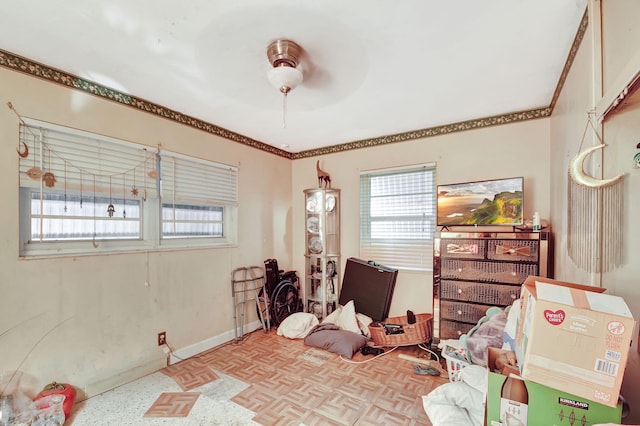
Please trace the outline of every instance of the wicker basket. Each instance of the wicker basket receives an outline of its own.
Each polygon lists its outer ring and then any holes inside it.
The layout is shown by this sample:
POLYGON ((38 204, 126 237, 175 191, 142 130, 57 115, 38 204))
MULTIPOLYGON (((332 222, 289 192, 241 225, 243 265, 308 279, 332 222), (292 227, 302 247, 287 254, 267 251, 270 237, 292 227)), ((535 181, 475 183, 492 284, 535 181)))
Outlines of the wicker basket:
POLYGON ((394 324, 402 326, 402 333, 398 334, 387 334, 385 328, 381 326, 369 326, 369 330, 372 338, 376 346, 381 346, 390 347, 415 345, 427 342, 432 339, 432 328, 433 318, 432 314, 415 314, 416 322, 408 325, 407 316, 397 317, 392 317, 388 318, 383 322, 386 324, 394 324))

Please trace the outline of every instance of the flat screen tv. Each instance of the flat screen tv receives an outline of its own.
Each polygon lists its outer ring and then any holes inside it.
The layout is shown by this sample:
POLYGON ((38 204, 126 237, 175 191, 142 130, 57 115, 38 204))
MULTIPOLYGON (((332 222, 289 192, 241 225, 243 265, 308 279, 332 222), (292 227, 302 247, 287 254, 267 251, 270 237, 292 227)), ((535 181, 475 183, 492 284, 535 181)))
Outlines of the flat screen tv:
POLYGON ((437 226, 490 225, 498 225, 517 226, 523 224, 523 189, 524 181, 523 177, 510 178, 450 184, 437 186, 437 226))

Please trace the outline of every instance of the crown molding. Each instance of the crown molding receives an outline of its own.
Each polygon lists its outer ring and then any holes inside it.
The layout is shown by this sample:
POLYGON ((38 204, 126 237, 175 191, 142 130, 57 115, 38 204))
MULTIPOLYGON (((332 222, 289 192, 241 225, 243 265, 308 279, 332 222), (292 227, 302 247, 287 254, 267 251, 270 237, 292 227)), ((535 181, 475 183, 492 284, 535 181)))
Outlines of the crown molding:
POLYGON ((315 156, 342 152, 350 150, 366 148, 399 142, 421 139, 469 130, 482 128, 547 117, 551 115, 551 109, 547 107, 542 108, 472 120, 471 120, 418 130, 362 140, 305 151, 293 154, 293 159, 305 158, 315 156))
POLYGON ((588 7, 585 11, 577 32, 571 47, 560 76, 550 103, 549 108, 553 111, 570 70, 584 36, 587 30, 589 21, 588 18, 588 7))
POLYGON ((0 49, 0 66, 73 89, 79 90, 86 93, 164 118, 223 138, 290 159, 292 154, 267 144, 179 112, 155 103, 100 85, 96 83, 76 76, 0 49))

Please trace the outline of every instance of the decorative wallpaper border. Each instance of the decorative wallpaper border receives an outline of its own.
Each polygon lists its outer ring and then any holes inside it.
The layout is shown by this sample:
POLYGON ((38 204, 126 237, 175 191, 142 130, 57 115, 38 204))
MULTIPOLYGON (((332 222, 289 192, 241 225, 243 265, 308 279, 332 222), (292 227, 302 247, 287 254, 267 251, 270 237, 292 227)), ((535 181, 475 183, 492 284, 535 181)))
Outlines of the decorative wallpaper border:
POLYGON ((549 107, 552 112, 555 107, 556 103, 567 77, 585 34, 588 26, 588 7, 584 14, 577 32, 573 42, 562 72, 557 85, 549 107))
POLYGON ((419 139, 469 130, 493 126, 546 117, 551 116, 551 109, 546 107, 538 109, 478 119, 471 120, 440 126, 385 136, 362 140, 305 151, 293 154, 293 159, 304 158, 313 156, 340 152, 371 147, 393 143, 419 139))
POLYGON ((200 130, 280 156, 287 158, 292 158, 292 154, 280 149, 204 121, 134 96, 129 95, 81 78, 65 72, 22 57, 0 49, 0 66, 4 67, 71 88, 76 89, 109 100, 183 124, 200 130))
POLYGON ((137 97, 126 94, 47 66, 0 49, 0 66, 51 82, 75 89, 180 123, 275 155, 290 159, 297 159, 347 151, 418 139, 469 130, 541 118, 550 116, 556 103, 569 71, 588 26, 588 15, 586 9, 549 106, 532 110, 517 112, 461 122, 362 140, 294 153, 291 153, 218 126, 137 97))

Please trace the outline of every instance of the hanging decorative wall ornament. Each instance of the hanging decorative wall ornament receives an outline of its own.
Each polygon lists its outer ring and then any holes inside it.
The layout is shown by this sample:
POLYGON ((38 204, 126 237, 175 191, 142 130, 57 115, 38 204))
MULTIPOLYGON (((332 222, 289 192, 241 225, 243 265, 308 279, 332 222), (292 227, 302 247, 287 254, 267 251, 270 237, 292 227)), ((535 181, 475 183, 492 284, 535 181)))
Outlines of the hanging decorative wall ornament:
POLYGON ((147 161, 146 152, 146 148, 145 150, 143 168, 144 173, 143 174, 144 183, 144 187, 142 199, 143 202, 146 202, 147 196, 147 174, 146 169, 147 161))
POLYGON ((568 238, 567 247, 570 258, 580 267, 590 272, 604 273, 621 264, 622 258, 622 235, 620 231, 623 220, 623 187, 622 182, 624 174, 620 174, 610 179, 597 179, 586 174, 584 170, 584 162, 587 156, 605 146, 589 117, 587 126, 591 126, 601 144, 591 147, 577 154, 570 162, 568 173, 569 180, 568 191, 568 223, 567 230, 568 238))
POLYGON ((114 216, 115 210, 114 206, 112 203, 112 192, 111 179, 111 175, 109 178, 110 184, 109 182, 109 187, 110 195, 108 209, 107 208, 108 215, 110 218, 114 216))
MULTIPOLYGON (((43 174, 43 172, 36 164, 36 155, 33 156, 34 165, 33 167, 26 171, 27 176, 31 178, 32 179, 41 179, 43 174)), ((34 153, 36 150, 36 143, 34 139, 34 153)), ((42 143, 42 136, 41 134, 40 139, 41 145, 42 143)))
POLYGON ((33 167, 26 171, 27 176, 35 180, 41 178, 43 174, 43 171, 40 169, 36 167, 33 167))
MULTIPOLYGON (((56 181, 57 181, 54 174, 51 171, 43 173, 42 178, 42 179, 46 186, 50 188, 54 186, 56 181)), ((49 155, 48 162, 48 169, 51 170, 51 153, 48 149, 47 151, 49 155)))
POLYGON ((132 196, 137 197, 139 193, 138 189, 136 186, 136 170, 134 167, 133 174, 133 185, 130 191, 132 195, 132 196))
MULTIPOLYGON (((29 150, 27 145, 24 141, 20 141, 19 146, 20 147, 16 148, 19 157, 23 158, 27 158, 29 154, 29 150)), ((8 108, 14 112, 18 117, 20 121, 20 122, 24 124, 24 122, 13 106, 11 102, 7 102, 7 104, 8 108)))
POLYGON ((597 179, 587 175, 584 171, 584 161, 589 155, 597 150, 602 149, 607 145, 601 144, 587 149, 574 157, 570 163, 569 170, 569 174, 574 182, 579 185, 584 187, 597 189, 604 188, 614 185, 623 179, 624 174, 620 174, 612 178, 606 179, 597 179))
POLYGON ((42 170, 36 167, 33 167, 26 171, 27 176, 35 180, 38 179, 42 178, 43 172, 42 170))
POLYGON ((68 211, 67 202, 67 164, 68 163, 64 162, 64 211, 65 213, 68 211))
POLYGON ((42 176, 42 180, 43 180, 46 186, 50 188, 54 186, 57 181, 54 174, 51 172, 45 172, 42 176))
POLYGON ((17 148, 18 155, 22 158, 27 158, 29 154, 29 150, 28 147, 24 141, 22 141, 21 143, 20 141, 21 147, 22 148, 17 148))
POLYGON ((158 176, 158 172, 154 169, 156 168, 152 168, 147 174, 150 178, 155 180, 158 176))
POLYGON ((126 218, 126 189, 125 191, 126 183, 126 174, 123 174, 123 197, 122 201, 123 205, 123 218, 126 218))
POLYGON ((96 217, 97 213, 96 204, 96 175, 93 175, 93 220, 94 230, 93 235, 92 244, 94 248, 98 248, 98 243, 96 242, 97 230, 97 222, 96 217))

